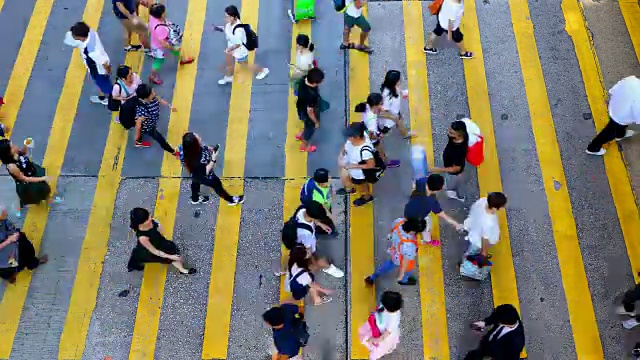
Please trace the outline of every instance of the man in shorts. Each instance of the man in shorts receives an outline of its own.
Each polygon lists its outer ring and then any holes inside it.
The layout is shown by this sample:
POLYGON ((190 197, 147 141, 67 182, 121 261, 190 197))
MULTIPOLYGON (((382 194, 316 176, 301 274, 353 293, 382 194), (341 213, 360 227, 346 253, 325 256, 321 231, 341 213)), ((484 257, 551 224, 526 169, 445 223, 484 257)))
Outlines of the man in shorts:
POLYGON ((299 119, 303 122, 304 126, 303 131, 295 136, 301 143, 299 151, 315 152, 318 147, 310 145, 310 141, 316 129, 320 127, 318 115, 320 111, 320 106, 322 101, 319 93, 318 88, 324 79, 324 72, 318 68, 311 68, 307 75, 302 78, 298 88, 298 97, 296 103, 297 111, 299 119))
POLYGON ((354 49, 368 53, 372 53, 371 48, 365 44, 369 34, 371 27, 369 23, 363 14, 363 7, 367 0, 346 0, 346 6, 344 16, 344 24, 343 41, 339 48, 343 50, 348 49, 354 49), (351 31, 354 26, 357 26, 361 31, 358 45, 349 42, 349 39, 351 31))
POLYGON ((112 0, 114 13, 121 23, 124 30, 124 48, 125 52, 139 50, 144 47, 147 52, 149 48, 148 31, 146 24, 137 16, 138 0, 112 0), (131 45, 131 37, 133 33, 139 34, 140 45, 131 45))
POLYGON ((437 16, 437 21, 435 29, 430 34, 427 40, 427 44, 424 48, 425 53, 437 54, 438 50, 432 45, 435 38, 447 33, 447 38, 450 42, 452 39, 457 46, 459 51, 459 57, 463 59, 471 59, 474 55, 470 52, 465 50, 463 43, 463 35, 459 27, 461 23, 464 11, 464 4, 462 0, 444 0, 444 1, 437 16))

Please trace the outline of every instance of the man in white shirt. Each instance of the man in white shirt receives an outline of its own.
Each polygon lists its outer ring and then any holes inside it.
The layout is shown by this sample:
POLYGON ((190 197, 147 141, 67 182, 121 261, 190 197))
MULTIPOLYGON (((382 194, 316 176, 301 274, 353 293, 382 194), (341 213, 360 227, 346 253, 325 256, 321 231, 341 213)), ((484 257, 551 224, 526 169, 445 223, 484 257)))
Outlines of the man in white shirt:
POLYGON ((628 125, 640 123, 640 79, 635 76, 630 76, 621 80, 609 90, 608 110, 609 116, 609 121, 605 127, 601 130, 588 146, 586 152, 592 155, 604 155, 606 150, 601 147, 614 139, 618 141, 636 134, 633 130, 627 129, 628 125))
POLYGON ((71 27, 65 38, 64 43, 68 45, 79 49, 82 57, 92 79, 99 90, 99 95, 90 97, 92 102, 107 105, 108 103, 107 94, 111 93, 113 85, 110 78, 111 67, 109 58, 103 46, 97 33, 90 28, 85 22, 78 22, 71 27))
POLYGON ((464 11, 464 4, 462 0, 444 0, 438 13, 436 27, 428 37, 426 46, 424 48, 425 53, 437 54, 438 50, 432 46, 435 38, 447 33, 447 38, 450 42, 452 39, 457 46, 459 51, 459 57, 463 59, 471 59, 474 55, 465 49, 463 43, 463 35, 459 27, 461 23, 464 11))
POLYGON ((344 16, 344 24, 343 41, 339 48, 343 50, 354 49, 371 54, 372 52, 371 48, 365 44, 369 34, 371 27, 369 23, 363 14, 363 7, 367 0, 345 0, 346 6, 344 16), (349 42, 349 38, 351 30, 356 25, 361 31, 358 45, 349 42))
POLYGON ((486 198, 481 198, 472 205, 467 218, 464 222, 464 228, 468 233, 465 239, 470 243, 468 248, 464 256, 480 254, 486 258, 490 247, 498 243, 500 235, 499 220, 498 222, 497 211, 505 207, 507 202, 507 198, 503 193, 497 192, 493 192, 488 194, 486 198))

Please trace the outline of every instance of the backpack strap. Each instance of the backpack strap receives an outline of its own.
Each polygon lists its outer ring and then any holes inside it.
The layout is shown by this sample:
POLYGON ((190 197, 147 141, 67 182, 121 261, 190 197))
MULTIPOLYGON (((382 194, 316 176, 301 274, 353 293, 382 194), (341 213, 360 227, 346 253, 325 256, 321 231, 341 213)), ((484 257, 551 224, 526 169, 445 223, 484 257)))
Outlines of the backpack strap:
POLYGON ((302 229, 306 230, 311 233, 314 234, 315 232, 312 226, 308 224, 299 222, 296 221, 296 228, 298 229, 302 229))
POLYGON ((375 162, 375 150, 371 147, 367 145, 368 146, 363 146, 360 150, 360 155, 361 161, 365 161, 363 158, 363 152, 365 151, 369 151, 373 156, 375 162))
POLYGON ((297 281, 298 278, 302 275, 308 272, 308 270, 304 269, 302 269, 294 275, 291 274, 291 270, 290 273, 290 275, 291 277, 289 281, 291 282, 293 281, 297 281))

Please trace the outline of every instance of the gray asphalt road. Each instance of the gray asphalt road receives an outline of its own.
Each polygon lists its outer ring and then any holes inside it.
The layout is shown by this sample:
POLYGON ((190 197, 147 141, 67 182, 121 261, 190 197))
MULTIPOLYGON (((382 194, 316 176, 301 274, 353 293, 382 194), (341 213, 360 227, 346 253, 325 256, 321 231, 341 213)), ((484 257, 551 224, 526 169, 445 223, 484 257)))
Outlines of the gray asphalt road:
MULTIPOLYGON (((477 2, 477 10, 504 192, 509 196, 507 215, 522 315, 527 331, 527 348, 530 359, 569 359, 580 357, 575 348, 545 190, 542 181, 508 2, 477 2)), ((291 43, 291 26, 286 16, 288 1, 261 2, 259 10, 260 47, 255 61, 272 69, 266 80, 253 82, 246 153, 245 188, 236 265, 234 288, 227 360, 266 359, 271 336, 259 317, 263 310, 278 301, 278 280, 273 274, 279 260, 279 233, 283 218, 283 201, 288 83, 287 66, 291 43)), ((637 335, 623 330, 612 309, 615 298, 634 282, 603 162, 586 156, 583 151, 594 132, 581 74, 558 1, 530 2, 531 15, 558 141, 590 292, 605 359, 622 359, 637 335)), ((65 320, 109 128, 110 112, 87 101, 95 89, 85 81, 75 117, 57 189, 65 194, 65 203, 51 210, 41 246, 51 263, 35 271, 15 337, 11 359, 58 359, 58 347, 65 320)), ((162 163, 162 150, 156 145, 144 150, 135 149, 129 140, 113 216, 110 237, 83 359, 128 359, 142 280, 141 273, 126 273, 126 263, 134 243, 128 231, 127 212, 134 206, 154 207, 162 163), (129 290, 128 296, 118 297, 122 290, 129 290)), ((154 359, 200 359, 201 355, 219 201, 195 208, 189 201, 189 179, 182 182, 173 239, 184 249, 188 261, 199 269, 199 275, 186 279, 171 271, 167 275, 154 359)), ((11 138, 33 137, 36 145, 31 157, 38 162, 43 159, 71 53, 61 40, 71 24, 82 17, 84 4, 69 0, 55 1, 41 43, 30 78, 11 138)), ((319 2, 312 33, 318 60, 327 77, 321 91, 331 106, 316 137, 319 147, 308 159, 308 173, 323 165, 337 174, 335 158, 344 140, 341 134, 348 101, 348 60, 338 48, 343 20, 326 2, 319 2)), ((208 1, 189 127, 211 143, 220 143, 226 153, 234 152, 234 144, 225 141, 231 88, 217 85, 224 39, 209 28, 221 22, 225 3, 208 1)), ((460 359, 478 340, 468 329, 468 323, 489 313, 493 305, 491 283, 469 284, 461 282, 454 269, 465 244, 445 225, 441 234, 450 359, 460 359)), ((446 143, 446 128, 452 120, 469 115, 463 63, 449 45, 435 57, 426 57, 436 163, 446 143)), ((320 273, 319 280, 337 292, 331 305, 306 310, 313 335, 307 359, 347 359, 350 353, 349 327, 360 324, 348 324, 349 284, 363 279, 336 280, 320 273)), ((378 1, 369 3, 369 19, 374 28, 370 42, 375 51, 369 62, 371 90, 379 88, 386 70, 397 69, 407 74, 402 5, 400 1, 378 1)), ((405 162, 403 167, 389 172, 376 187, 374 210, 376 262, 385 260, 385 236, 391 221, 400 216, 409 190, 409 153, 407 144, 393 135, 387 144, 388 154, 405 162)), ((25 34, 36 0, 6 1, 0 11, 0 33, 4 39, 0 67, 0 94, 4 93, 23 39, 10 34, 25 34)), ((423 326, 420 315, 420 295, 417 287, 400 289, 406 300, 402 323, 402 341, 392 359, 422 359, 423 326)), ((341 198, 336 202, 339 237, 321 240, 319 245, 343 270, 348 268, 347 246, 350 219, 341 198)), ((120 26, 105 1, 98 33, 114 63, 123 61, 120 26)), ((462 221, 472 201, 479 197, 476 170, 469 168, 466 204, 443 199, 443 206, 455 218, 462 221)), ((607 20, 592 14, 597 50, 606 49, 608 42, 598 40, 600 30, 604 39, 610 38, 601 22, 614 22, 623 30, 622 16, 613 10, 607 20)), ((0 201, 7 206, 17 206, 12 178, 0 175, 0 201)), ((176 65, 167 65, 163 85, 155 88, 161 96, 172 99, 176 65)), ((605 80, 637 72, 638 62, 628 61, 629 71, 614 69, 616 62, 604 60, 605 80)), ((168 5, 172 21, 181 24, 185 21, 187 2, 173 1, 168 5)), ((378 290, 399 288, 389 278, 378 285, 378 290)), ((425 32, 435 27, 435 17, 424 17, 425 32)), ((158 130, 167 132, 168 113, 163 113, 158 130)), ((626 34, 619 39, 621 48, 632 46, 626 34)), ((144 64, 143 77, 151 70, 148 61, 144 64)), ((0 324, 8 321, 0 314, 0 324)))

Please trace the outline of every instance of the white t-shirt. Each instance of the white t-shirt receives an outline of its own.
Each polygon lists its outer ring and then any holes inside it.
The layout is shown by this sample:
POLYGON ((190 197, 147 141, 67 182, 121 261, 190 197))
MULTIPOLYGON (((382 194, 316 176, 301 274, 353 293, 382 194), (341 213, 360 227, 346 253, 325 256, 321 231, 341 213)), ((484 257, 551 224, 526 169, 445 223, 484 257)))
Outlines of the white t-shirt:
POLYGON ((296 54, 296 61, 295 65, 298 70, 299 68, 299 72, 301 71, 306 72, 312 68, 313 66, 314 55, 313 52, 307 51, 297 51, 296 54))
MULTIPOLYGON (((353 165, 360 164, 361 161, 365 161, 371 159, 373 159, 373 155, 371 151, 361 151, 362 148, 366 146, 373 150, 373 146, 369 140, 365 140, 362 145, 354 145, 349 141, 346 142, 344 147, 346 154, 345 158, 346 162, 346 165, 353 165)), ((362 169, 349 169, 348 171, 351 178, 358 179, 366 179, 362 169)))
POLYGON ((388 112, 394 115, 398 115, 400 113, 401 101, 401 95, 402 94, 398 93, 398 97, 393 97, 389 89, 385 88, 382 93, 383 101, 383 109, 388 112))
POLYGON ((487 239, 490 245, 494 245, 499 241, 500 231, 498 218, 496 214, 491 214, 487 212, 487 198, 481 198, 472 205, 467 218, 464 222, 464 227, 468 232, 466 239, 472 244, 478 248, 482 248, 482 239, 487 239))
POLYGON ((233 28, 237 25, 242 23, 238 21, 234 23, 229 23, 225 24, 224 29, 225 36, 227 40, 227 48, 231 47, 235 45, 242 45, 233 51, 233 57, 237 59, 241 59, 248 56, 249 52, 243 44, 246 43, 246 34, 243 28, 239 27, 235 31, 234 33, 233 28))
POLYGON ((453 21, 453 30, 458 29, 461 23, 463 15, 464 9, 464 2, 459 2, 452 0, 444 0, 439 14, 438 15, 438 19, 440 26, 448 31, 449 21, 453 21))
POLYGON ((618 124, 627 125, 640 123, 640 79, 635 76, 630 76, 621 80, 612 87, 609 91, 610 97, 608 109, 610 117, 615 120, 618 124))
POLYGON ((346 0, 345 5, 346 3, 346 8, 345 13, 350 16, 356 18, 362 16, 362 8, 358 9, 355 5, 354 0, 346 0))
POLYGON ((299 228, 297 230, 297 242, 301 244, 307 248, 310 248, 311 252, 316 252, 316 244, 317 240, 315 236, 315 224, 312 222, 307 222, 305 219, 306 209, 302 209, 297 213, 296 218, 297 222, 310 225, 314 231, 310 233, 308 230, 299 228))
POLYGON ((380 135, 379 129, 378 116, 378 115, 371 111, 370 107, 367 104, 366 109, 366 110, 363 114, 362 122, 363 121, 368 132, 372 133, 376 135, 380 135))
POLYGON ((299 272, 304 271, 305 273, 300 275, 296 280, 300 285, 305 286, 310 285, 313 281, 309 273, 305 270, 301 268, 300 268, 295 264, 294 264, 291 269, 291 279, 296 276, 299 272))
POLYGON ((383 310, 379 317, 376 317, 376 323, 381 333, 388 331, 393 334, 394 333, 399 333, 400 329, 401 311, 397 311, 392 313, 387 311, 388 310, 383 310))

